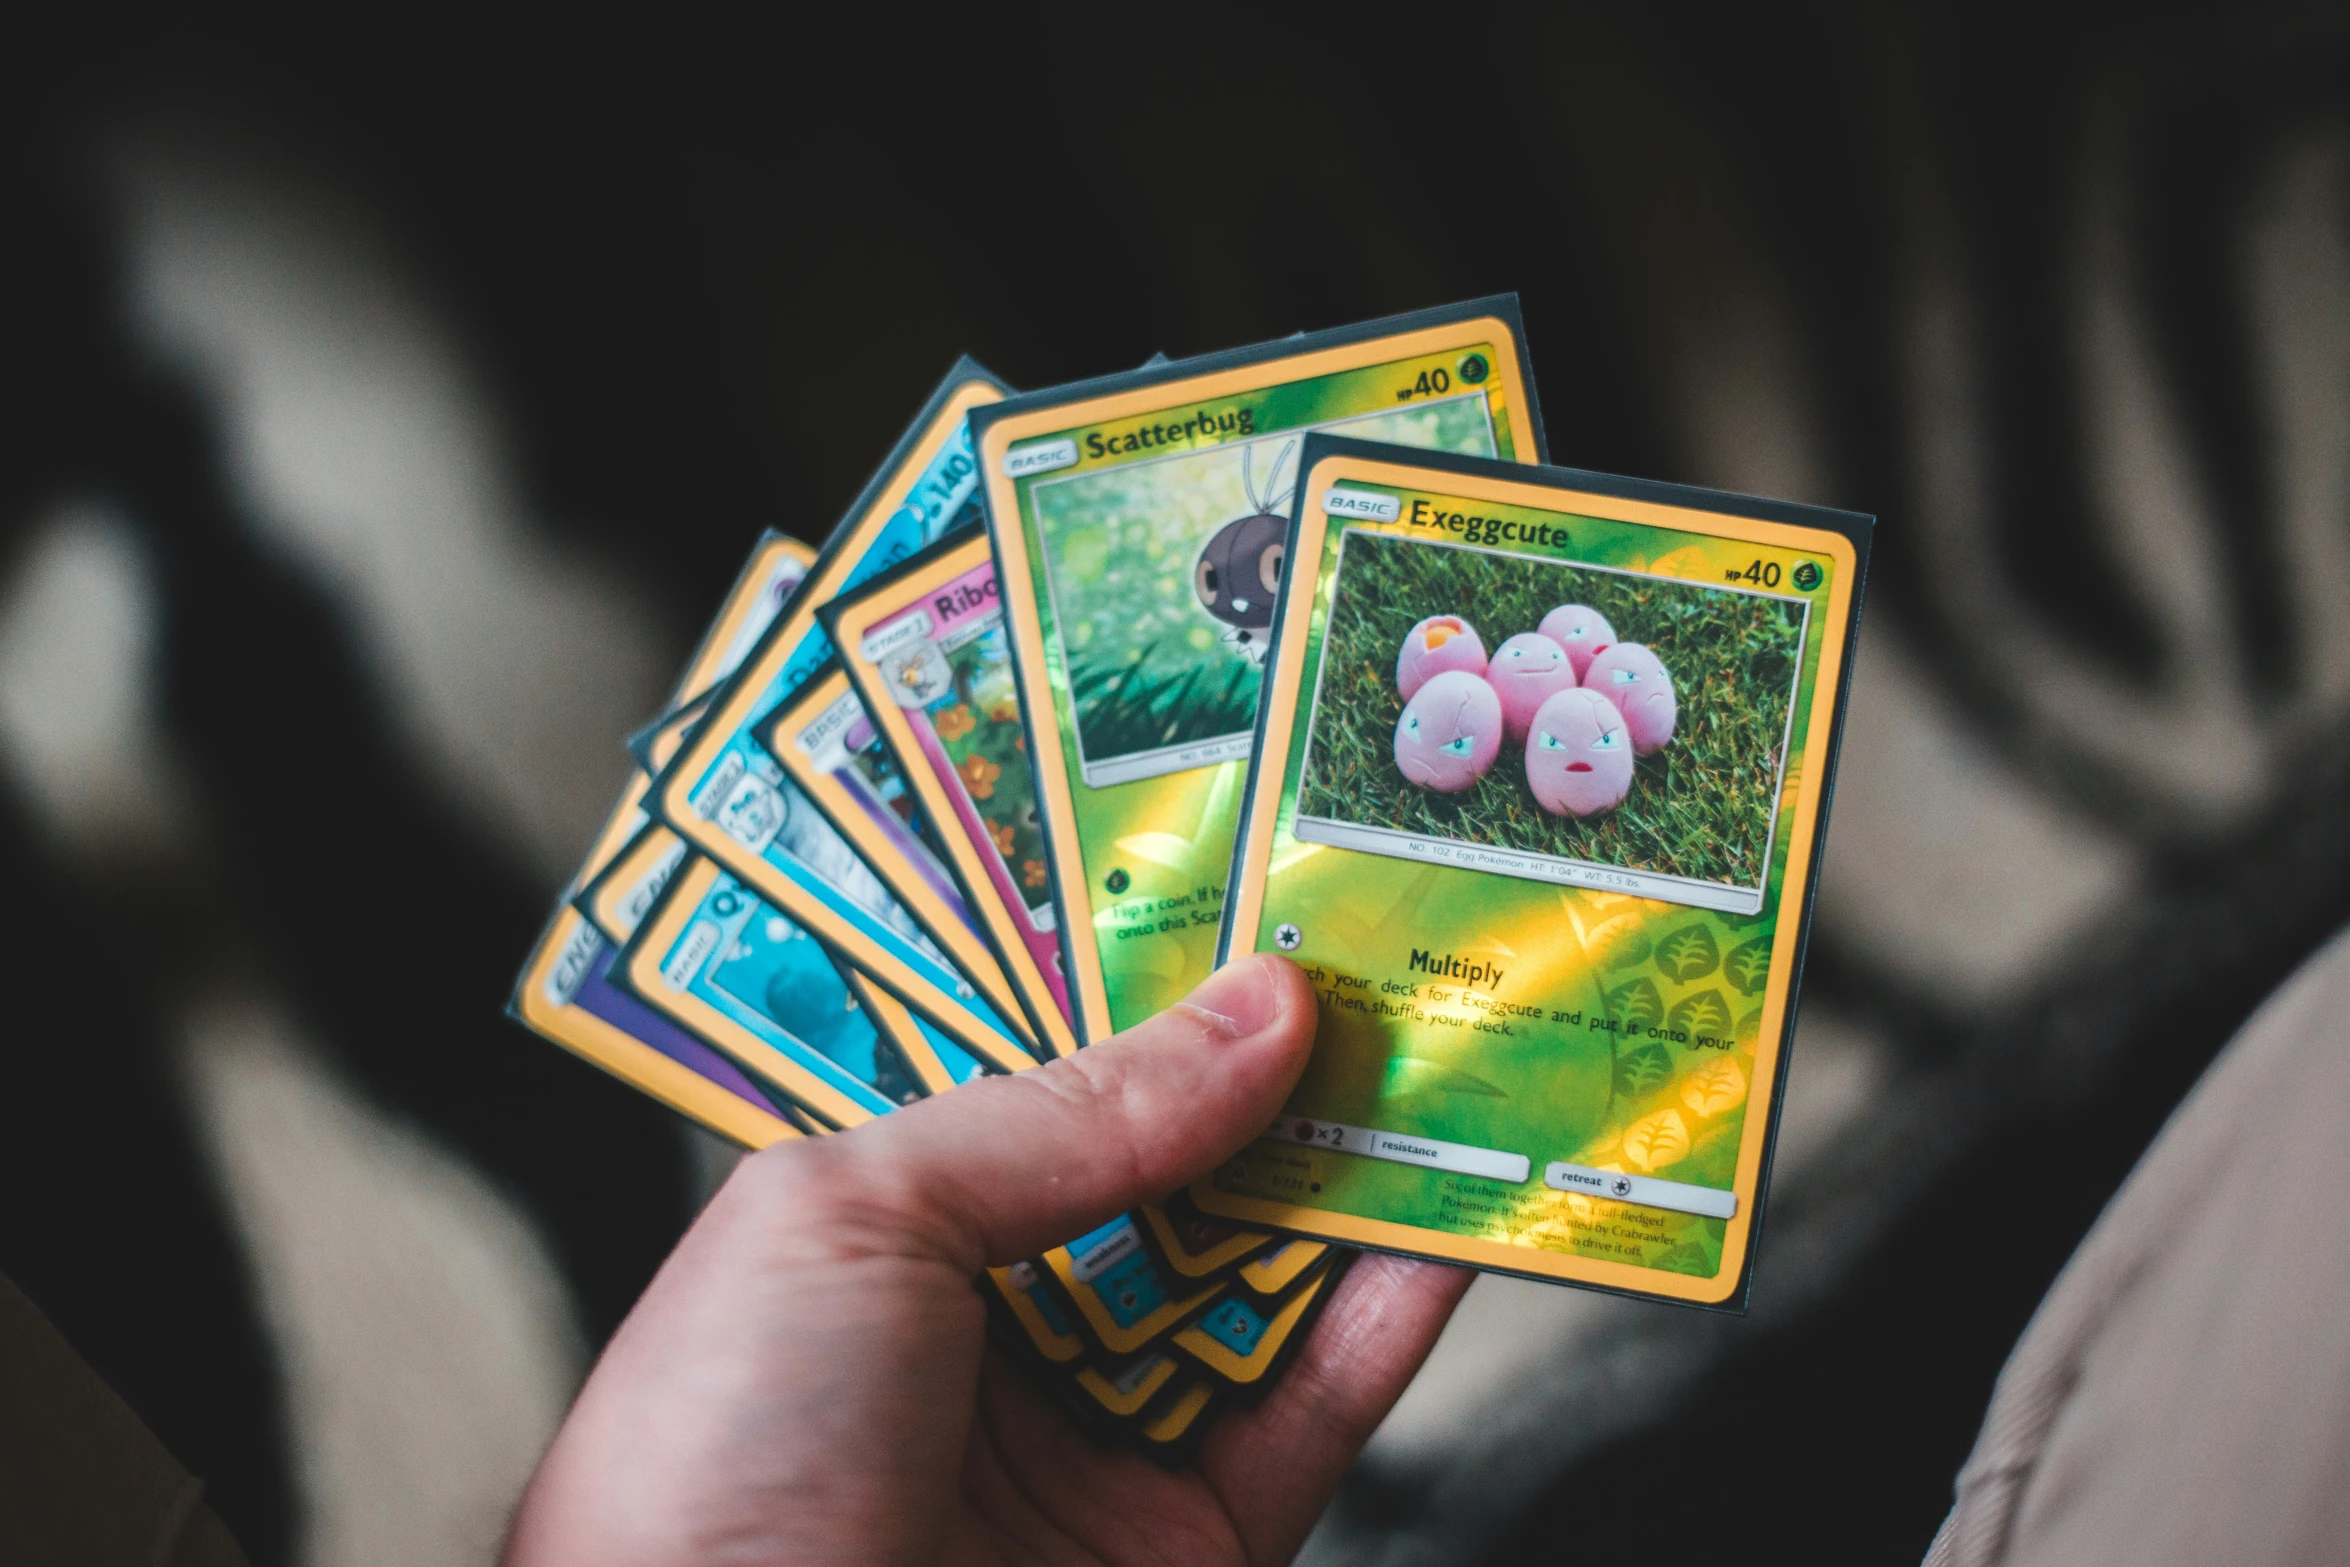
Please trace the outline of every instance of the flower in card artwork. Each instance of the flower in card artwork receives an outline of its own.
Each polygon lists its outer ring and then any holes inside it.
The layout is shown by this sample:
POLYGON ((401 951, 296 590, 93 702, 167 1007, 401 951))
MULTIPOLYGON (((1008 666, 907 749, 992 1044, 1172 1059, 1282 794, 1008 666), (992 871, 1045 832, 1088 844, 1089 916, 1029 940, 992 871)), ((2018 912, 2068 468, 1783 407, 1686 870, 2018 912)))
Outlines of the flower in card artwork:
POLYGON ((1044 885, 1046 878, 1046 868, 1044 862, 1038 859, 1027 859, 1022 862, 1022 883, 1024 887, 1035 888, 1044 885))
POLYGON ((1015 845, 1015 836, 1013 828, 1009 823, 991 821, 988 825, 989 834, 1000 854, 1008 858, 1013 853, 1015 845))
POLYGON ((966 705, 959 702, 938 712, 934 718, 934 726, 941 739, 950 742, 960 740, 975 727, 976 720, 966 705))
MULTIPOLYGON (((959 765, 957 770, 973 800, 986 800, 993 795, 995 782, 1002 775, 1000 766, 983 755, 975 753, 965 758, 959 765)), ((971 721, 966 713, 964 723, 967 730, 971 721)), ((959 708, 951 711, 963 711, 959 708)))

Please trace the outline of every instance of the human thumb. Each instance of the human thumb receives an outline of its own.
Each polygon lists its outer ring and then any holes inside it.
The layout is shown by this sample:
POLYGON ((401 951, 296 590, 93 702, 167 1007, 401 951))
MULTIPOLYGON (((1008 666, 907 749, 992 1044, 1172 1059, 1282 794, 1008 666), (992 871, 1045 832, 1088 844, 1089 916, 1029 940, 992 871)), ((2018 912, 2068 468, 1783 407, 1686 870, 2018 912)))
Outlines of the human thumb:
POLYGON ((821 1162, 829 1189, 855 1191, 869 1214, 911 1230, 969 1269, 1027 1258, 1188 1183, 1265 1131, 1304 1068, 1314 1035, 1315 1003, 1308 980, 1292 963, 1273 955, 1250 955, 1217 970, 1186 999, 1120 1035, 1033 1070, 975 1081, 834 1137, 775 1149, 760 1157, 821 1162))

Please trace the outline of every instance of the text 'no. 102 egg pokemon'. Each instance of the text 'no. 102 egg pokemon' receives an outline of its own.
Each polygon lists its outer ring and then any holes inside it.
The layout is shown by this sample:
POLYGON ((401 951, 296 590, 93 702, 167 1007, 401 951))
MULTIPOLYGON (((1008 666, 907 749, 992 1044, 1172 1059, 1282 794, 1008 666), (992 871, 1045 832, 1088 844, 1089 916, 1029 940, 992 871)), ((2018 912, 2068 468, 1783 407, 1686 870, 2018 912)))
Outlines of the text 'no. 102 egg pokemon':
POLYGON ((1677 697, 1671 676, 1655 653, 1641 644, 1619 643, 1593 657, 1583 685, 1605 696, 1621 711, 1637 754, 1646 757, 1671 741, 1677 722, 1677 697))
POLYGON ((1556 641, 1538 632, 1525 632, 1509 637, 1492 656, 1486 677, 1500 699, 1504 720, 1504 738, 1510 744, 1524 744, 1536 710, 1555 692, 1575 686, 1577 681, 1567 653, 1556 641))
POLYGON ((1525 750, 1526 779, 1538 804, 1553 814, 1581 817, 1612 809, 1626 799, 1634 774, 1633 745, 1623 716, 1604 696, 1589 688, 1566 688, 1546 700, 1534 716, 1525 750))
POLYGON ((1555 608, 1545 615, 1538 628, 1542 634, 1558 643, 1568 656, 1578 684, 1586 683, 1586 673, 1594 656, 1617 642, 1616 633, 1606 618, 1590 607, 1579 604, 1565 604, 1555 608))
POLYGON ((1397 726, 1394 750, 1398 770, 1414 784, 1439 793, 1457 793, 1469 788, 1485 775, 1499 754, 1504 729, 1500 700, 1486 680, 1465 670, 1450 670, 1431 676, 1407 703, 1397 726))
POLYGON ((1410 629, 1399 652, 1396 673, 1399 694, 1408 703, 1432 677, 1452 670, 1482 676, 1487 670, 1487 655, 1481 639, 1472 624, 1457 615, 1437 615, 1421 620, 1410 629))

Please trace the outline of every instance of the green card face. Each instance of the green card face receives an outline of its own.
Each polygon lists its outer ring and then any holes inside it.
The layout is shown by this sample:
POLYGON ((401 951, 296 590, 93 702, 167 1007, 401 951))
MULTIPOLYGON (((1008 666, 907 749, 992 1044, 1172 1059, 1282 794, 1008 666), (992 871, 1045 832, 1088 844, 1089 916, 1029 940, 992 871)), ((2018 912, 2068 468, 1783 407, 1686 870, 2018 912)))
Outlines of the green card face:
POLYGON ((1722 1306, 1742 1297, 1819 845, 1871 521, 1849 514, 1553 469, 1532 470, 1318 437, 1306 445, 1298 513, 1223 933, 1225 952, 1279 951, 1303 966, 1322 997, 1319 1033, 1309 1068, 1272 1132, 1192 1190, 1200 1211, 1232 1220, 1507 1271, 1722 1306))
POLYGON ((1081 1041, 1103 1038, 1177 1001, 1209 973, 1283 560, 1304 436, 1316 429, 1465 456, 1536 461, 1542 444, 1514 301, 1504 298, 1277 343, 1025 397, 972 414, 1021 703, 1031 734, 1071 1011, 1081 1041))

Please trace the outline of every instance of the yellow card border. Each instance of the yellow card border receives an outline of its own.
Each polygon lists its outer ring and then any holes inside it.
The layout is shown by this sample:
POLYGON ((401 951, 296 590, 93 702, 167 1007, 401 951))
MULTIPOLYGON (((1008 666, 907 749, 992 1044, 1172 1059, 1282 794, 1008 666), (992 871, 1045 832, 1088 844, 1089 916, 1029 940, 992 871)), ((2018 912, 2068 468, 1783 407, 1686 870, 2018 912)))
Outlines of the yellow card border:
POLYGON ((1243 1264, 1234 1275, 1250 1294, 1262 1298, 1276 1297, 1333 1250, 1329 1243, 1291 1236, 1283 1247, 1243 1264), (1290 1259, 1292 1251, 1300 1255, 1290 1259))
POLYGON ((1074 428, 1474 345, 1491 347, 1494 379, 1513 420, 1512 446, 1529 448, 1520 461, 1537 461, 1537 437, 1516 323, 1502 316, 1482 314, 1371 337, 1043 407, 988 423, 976 444, 1021 704, 1028 723, 1050 869, 1060 912, 1065 975, 1080 1041, 1104 1039, 1112 1033, 1099 949, 1091 921, 1092 901, 1073 827, 1074 799, 1058 714, 1053 707, 1025 517, 1019 508, 1016 481, 1004 472, 1005 453, 1018 442, 1074 428))
POLYGON ((922 596, 994 559, 986 536, 978 533, 917 570, 889 579, 886 591, 855 598, 834 613, 835 650, 929 819, 936 824, 950 864, 972 910, 980 917, 1002 969, 1020 997, 1027 1020, 1056 1058, 1075 1052, 1078 1040, 1022 934, 1027 911, 1010 909, 999 895, 977 846, 970 841, 946 786, 937 778, 878 666, 862 654, 863 637, 876 625, 914 608, 922 596))
POLYGON ((1214 1402, 1217 1390, 1212 1381, 1202 1378, 1177 1393, 1164 1410, 1155 1416, 1147 1415, 1138 1429, 1146 1442, 1159 1449, 1174 1449, 1184 1443, 1202 1417, 1208 1413, 1214 1402))
MULTIPOLYGON (((1733 1185, 1739 1210, 1726 1224, 1721 1268, 1703 1280, 1656 1270, 1214 1191, 1211 1178, 1192 1187, 1192 1200, 1204 1213, 1353 1245, 1456 1262, 1491 1270, 1716 1305, 1735 1297, 1745 1277, 1764 1153, 1775 1115, 1787 1002, 1810 882, 1839 694, 1849 649, 1859 555, 1842 533, 1723 512, 1338 453, 1319 459, 1301 478, 1291 560, 1320 562, 1331 525, 1321 503, 1331 485, 1345 480, 1668 529, 1826 556, 1836 563, 1819 626, 1822 644, 1776 922, 1750 1101, 1775 1108, 1745 1122, 1733 1185)), ((1280 799, 1287 783, 1289 746, 1304 695, 1301 667, 1311 624, 1321 609, 1318 580, 1306 579, 1311 597, 1295 602, 1288 582, 1260 718, 1257 756, 1274 760, 1252 768, 1224 928, 1254 945, 1280 799)), ((1412 537, 1405 525, 1349 522, 1358 531, 1412 537)))

